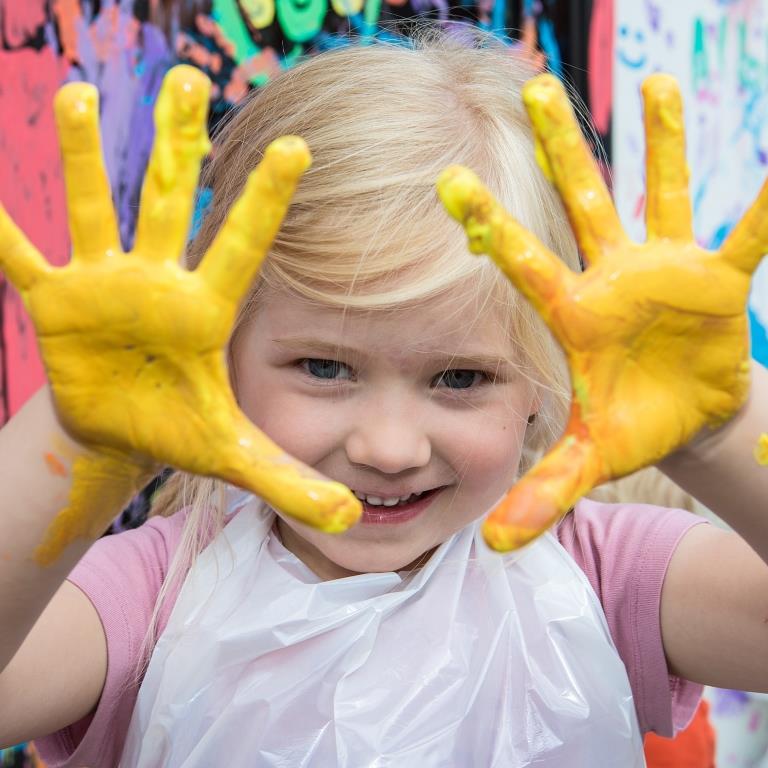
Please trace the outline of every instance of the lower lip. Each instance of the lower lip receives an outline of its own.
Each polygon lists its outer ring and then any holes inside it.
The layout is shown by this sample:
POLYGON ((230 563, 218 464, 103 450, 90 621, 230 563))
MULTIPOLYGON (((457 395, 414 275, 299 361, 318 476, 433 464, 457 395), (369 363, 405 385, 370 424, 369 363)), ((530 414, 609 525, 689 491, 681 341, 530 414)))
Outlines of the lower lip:
POLYGON ((416 501, 395 507, 373 506, 363 502, 363 512, 359 522, 363 524, 394 524, 403 523, 413 519, 426 510, 442 489, 435 489, 424 494, 416 501))

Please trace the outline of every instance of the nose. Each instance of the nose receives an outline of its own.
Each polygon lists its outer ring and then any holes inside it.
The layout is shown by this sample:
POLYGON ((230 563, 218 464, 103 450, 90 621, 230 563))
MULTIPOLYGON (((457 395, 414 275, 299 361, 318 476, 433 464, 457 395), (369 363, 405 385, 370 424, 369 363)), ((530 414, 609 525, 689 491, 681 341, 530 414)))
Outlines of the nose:
POLYGON ((428 432, 411 410, 397 405, 387 405, 380 403, 366 408, 347 437, 345 447, 347 457, 351 463, 368 466, 384 473, 393 474, 425 466, 430 462, 432 448, 428 432))

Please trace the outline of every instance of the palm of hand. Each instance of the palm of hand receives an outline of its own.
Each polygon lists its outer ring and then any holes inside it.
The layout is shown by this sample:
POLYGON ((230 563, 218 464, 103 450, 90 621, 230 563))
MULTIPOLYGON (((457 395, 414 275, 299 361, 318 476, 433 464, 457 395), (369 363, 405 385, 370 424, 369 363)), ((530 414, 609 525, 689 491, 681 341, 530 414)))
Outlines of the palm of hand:
POLYGON ((621 477, 663 457, 695 436, 705 426, 716 427, 742 405, 748 389, 748 348, 744 308, 750 277, 693 244, 671 248, 665 243, 628 246, 618 258, 613 254, 575 279, 575 291, 560 305, 556 322, 569 363, 573 390, 572 427, 577 430, 588 424, 590 437, 603 460, 605 477, 621 477))
POLYGON ((572 379, 571 415, 562 437, 549 453, 518 483, 484 523, 484 535, 491 546, 502 551, 519 547, 544 532, 583 495, 599 484, 654 463, 695 436, 704 427, 718 427, 742 406, 749 390, 749 347, 745 309, 751 276, 768 243, 763 211, 768 201, 766 189, 717 254, 697 247, 693 237, 684 150, 682 107, 676 84, 666 75, 656 75, 645 83, 648 197, 646 217, 649 241, 639 245, 628 240, 560 84, 552 76, 541 76, 528 83, 523 95, 542 151, 545 171, 554 179, 579 243, 591 266, 582 274, 575 274, 507 214, 471 172, 458 166, 445 171, 437 186, 448 211, 465 226, 472 251, 488 253, 520 291, 532 302, 565 352, 572 379))
POLYGON ((21 294, 34 322, 59 417, 65 429, 92 452, 74 466, 70 503, 55 520, 38 552, 39 562, 51 563, 68 543, 78 536, 98 537, 117 510, 103 477, 111 474, 136 482, 159 463, 219 478, 248 489, 289 514, 326 531, 343 531, 360 516, 360 504, 347 488, 327 480, 287 455, 251 424, 238 407, 229 385, 224 350, 239 306, 277 232, 299 178, 310 162, 309 153, 302 140, 286 136, 271 144, 196 271, 189 272, 177 264, 186 240, 201 160, 210 147, 205 130, 209 83, 199 70, 183 66, 172 69, 164 82, 155 111, 156 137, 144 184, 134 250, 126 254, 121 251, 109 185, 101 156, 96 89, 80 83, 66 85, 56 97, 55 108, 63 156, 73 248, 72 262, 60 269, 51 268, 0 208, 0 265, 21 294))
POLYGON ((221 448, 237 440, 238 410, 230 391, 223 354, 237 307, 216 293, 197 273, 184 270, 174 263, 155 264, 135 253, 113 255, 104 261, 80 265, 74 263, 50 273, 49 279, 34 284, 28 291, 28 304, 33 312, 41 351, 64 427, 88 446, 107 447, 132 458, 151 457, 156 461, 202 474, 223 469, 221 448), (97 285, 100 298, 93 296, 97 285))

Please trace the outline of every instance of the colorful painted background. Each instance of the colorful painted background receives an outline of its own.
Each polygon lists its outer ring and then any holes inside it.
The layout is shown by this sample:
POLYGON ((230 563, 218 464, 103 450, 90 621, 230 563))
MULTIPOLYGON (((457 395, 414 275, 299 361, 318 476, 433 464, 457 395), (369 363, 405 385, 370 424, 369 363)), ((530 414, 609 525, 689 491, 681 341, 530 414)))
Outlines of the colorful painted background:
MULTIPOLYGON (((690 0, 686 2, 662 2, 658 0, 616 0, 614 37, 615 43, 613 96, 612 151, 615 196, 621 218, 633 238, 644 238, 644 151, 639 87, 643 79, 654 71, 667 71, 678 79, 684 95, 695 231, 702 246, 717 249, 751 202, 768 174, 768 2, 764 0, 690 0)), ((749 307, 753 356, 768 366, 768 261, 764 260, 754 279, 749 307)))
MULTIPOLYGON (((54 265, 66 263, 69 252, 62 174, 51 105, 55 90, 66 81, 82 80, 97 84, 101 93, 101 117, 104 151, 125 247, 131 244, 141 183, 152 140, 152 108, 164 73, 177 62, 190 63, 205 71, 214 83, 211 107, 211 128, 250 91, 304 56, 354 42, 364 44, 374 36, 397 39, 392 24, 417 16, 438 20, 461 36, 461 21, 480 26, 559 70, 561 65, 559 30, 571 28, 564 8, 580 4, 525 0, 464 0, 450 4, 445 0, 135 0, 0 0, 0 198, 12 217, 54 265), (547 53, 537 53, 536 39, 547 53)), ((17 294, 0 281, 0 425, 11 415, 42 382, 43 375, 30 325, 17 294)))

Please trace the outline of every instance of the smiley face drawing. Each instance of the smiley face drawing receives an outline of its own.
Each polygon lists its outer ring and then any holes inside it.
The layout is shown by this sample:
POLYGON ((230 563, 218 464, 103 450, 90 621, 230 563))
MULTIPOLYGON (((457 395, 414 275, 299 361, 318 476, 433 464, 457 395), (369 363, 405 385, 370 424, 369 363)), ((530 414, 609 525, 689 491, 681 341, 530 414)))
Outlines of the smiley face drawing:
POLYGON ((624 24, 619 27, 616 54, 619 61, 626 66, 632 69, 641 69, 647 64, 647 55, 645 51, 645 32, 639 28, 632 30, 624 24))
POLYGON ((269 26, 273 22, 275 15, 275 7, 274 0, 238 0, 242 12, 252 26, 256 29, 263 29, 269 26))
POLYGON ((328 8, 328 0, 276 0, 276 10, 279 23, 285 37, 291 41, 300 43, 308 41, 320 31, 328 8))

